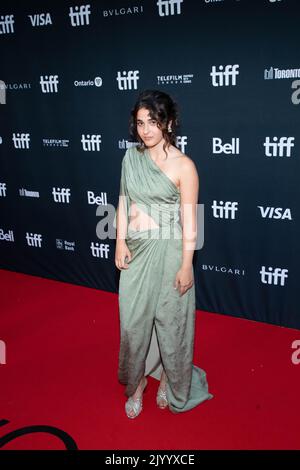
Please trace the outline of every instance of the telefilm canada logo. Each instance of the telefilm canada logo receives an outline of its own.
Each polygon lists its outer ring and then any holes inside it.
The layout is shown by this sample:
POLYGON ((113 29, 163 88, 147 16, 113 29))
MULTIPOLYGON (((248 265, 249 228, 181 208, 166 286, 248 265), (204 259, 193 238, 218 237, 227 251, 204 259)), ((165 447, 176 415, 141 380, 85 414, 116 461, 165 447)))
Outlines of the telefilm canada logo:
POLYGON ((168 85, 173 84, 177 85, 182 84, 191 84, 194 76, 193 74, 173 74, 168 75, 158 75, 157 78, 157 84, 160 85, 168 85))

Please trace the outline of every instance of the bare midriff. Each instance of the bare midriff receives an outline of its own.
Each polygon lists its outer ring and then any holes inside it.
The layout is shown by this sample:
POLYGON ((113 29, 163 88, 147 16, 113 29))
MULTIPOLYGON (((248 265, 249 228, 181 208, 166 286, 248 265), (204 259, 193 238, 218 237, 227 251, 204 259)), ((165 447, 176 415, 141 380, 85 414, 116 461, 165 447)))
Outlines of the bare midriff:
POLYGON ((159 228, 159 227, 153 219, 153 218, 138 208, 138 207, 135 202, 132 202, 130 208, 130 215, 128 228, 135 231, 149 230, 152 229, 159 228))

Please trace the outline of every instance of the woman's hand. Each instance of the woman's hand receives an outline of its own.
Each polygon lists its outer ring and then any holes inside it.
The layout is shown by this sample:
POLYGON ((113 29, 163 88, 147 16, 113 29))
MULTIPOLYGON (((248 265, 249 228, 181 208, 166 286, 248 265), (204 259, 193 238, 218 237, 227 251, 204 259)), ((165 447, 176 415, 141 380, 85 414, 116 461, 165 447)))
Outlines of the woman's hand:
POLYGON ((126 257, 129 263, 130 262, 132 258, 129 250, 125 241, 123 240, 118 240, 116 245, 115 260, 115 264, 117 268, 121 270, 124 269, 128 269, 129 265, 125 262, 126 257))
POLYGON ((192 265, 191 267, 181 267, 177 273, 175 279, 174 288, 177 289, 181 296, 189 289, 193 286, 194 282, 192 265))

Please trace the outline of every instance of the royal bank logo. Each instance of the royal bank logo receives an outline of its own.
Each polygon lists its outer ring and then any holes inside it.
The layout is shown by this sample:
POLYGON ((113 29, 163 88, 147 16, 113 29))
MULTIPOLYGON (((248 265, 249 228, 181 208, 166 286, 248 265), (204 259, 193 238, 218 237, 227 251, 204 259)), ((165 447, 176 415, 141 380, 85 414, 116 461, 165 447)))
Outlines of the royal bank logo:
POLYGON ((6 183, 2 182, 0 182, 0 197, 6 197, 7 189, 6 183))
POLYGON ((98 258, 103 258, 108 259, 108 257, 110 249, 109 244, 95 242, 91 242, 90 248, 92 256, 98 258))
POLYGON ((30 145, 30 134, 28 133, 13 133, 13 137, 12 138, 14 146, 17 149, 29 149, 30 145))
POLYGON ((228 219, 235 219, 235 214, 238 210, 238 202, 226 201, 227 202, 221 201, 217 202, 219 201, 214 200, 212 206, 211 206, 213 210, 213 217, 215 218, 228 219))
POLYGON ((77 87, 91 87, 89 86, 101 87, 103 82, 101 77, 97 76, 92 80, 80 80, 82 81, 75 80, 74 82, 74 86, 77 87))
POLYGON ((265 69, 264 72, 264 80, 283 79, 287 79, 300 78, 300 68, 288 69, 282 69, 271 67, 269 69, 265 69))
POLYGON ((123 72, 118 71, 116 79, 118 84, 118 89, 123 91, 124 90, 128 90, 137 89, 137 83, 139 79, 139 71, 137 70, 131 70, 129 71, 121 71, 123 72))
POLYGON ((223 143, 222 139, 218 137, 214 137, 212 140, 212 153, 215 154, 225 154, 238 155, 240 152, 240 142, 239 138, 233 138, 231 139, 231 143, 223 143))
POLYGON ((263 145, 264 145, 265 149, 265 155, 269 157, 291 157, 291 149, 294 147, 295 143, 294 145, 295 138, 293 137, 282 137, 278 138, 276 136, 272 138, 272 142, 270 137, 266 137, 266 139, 263 145))
POLYGON ((260 211, 261 217, 265 219, 265 218, 274 219, 279 219, 283 220, 285 219, 292 220, 291 209, 289 208, 284 209, 279 207, 272 207, 266 206, 268 207, 261 206, 257 206, 260 211))
POLYGON ((39 27, 43 26, 52 25, 52 21, 50 13, 40 13, 42 14, 38 14, 28 15, 28 16, 30 20, 32 27, 39 27))
POLYGON ((42 76, 40 77, 40 81, 41 89, 42 93, 57 93, 58 91, 58 85, 59 81, 58 79, 58 75, 45 75, 47 76, 42 76))
POLYGON ((82 147, 84 151, 90 151, 88 152, 95 151, 100 151, 100 145, 102 141, 101 139, 101 135, 94 135, 86 134, 88 135, 82 134, 81 143, 82 143, 82 147))
POLYGON ((14 32, 14 23, 15 23, 14 19, 14 15, 1 15, 0 18, 0 34, 13 34, 14 32))
POLYGON ((216 66, 212 66, 212 70, 210 74, 212 78, 212 84, 214 87, 231 86, 236 86, 237 82, 237 77, 239 74, 239 67, 238 63, 233 65, 225 65, 227 66, 219 65, 218 67, 218 71, 216 66))
POLYGON ((145 12, 143 11, 143 7, 142 5, 140 6, 126 7, 104 10, 102 10, 102 14, 105 18, 117 16, 121 16, 139 14, 145 12))
POLYGON ((91 6, 90 4, 86 4, 86 5, 77 6, 73 7, 70 7, 69 11, 69 15, 72 28, 73 27, 89 25, 89 20, 91 12, 90 10, 91 6))
POLYGON ((285 285, 285 281, 288 277, 288 269, 275 267, 277 268, 270 267, 266 268, 266 266, 262 266, 260 271, 261 277, 261 282, 265 284, 274 285, 278 285, 283 286, 285 285))
POLYGON ((177 75, 161 75, 157 76, 157 84, 160 85, 165 85, 176 84, 174 85, 183 84, 191 84, 193 79, 193 74, 181 74, 177 75))
POLYGON ((44 138, 42 141, 44 147, 56 147, 54 148, 61 147, 65 147, 65 148, 69 147, 69 139, 48 139, 44 138))
POLYGON ((56 248, 60 250, 69 251, 75 251, 75 242, 73 241, 69 241, 61 239, 56 239, 56 248))
POLYGON ((6 232, 1 228, 0 229, 0 241, 14 242, 14 235, 13 230, 8 230, 10 231, 6 232))
POLYGON ((159 16, 163 16, 161 17, 168 16, 177 15, 181 14, 181 5, 183 2, 183 0, 158 0, 157 3, 159 16))
POLYGON ((30 247, 41 248, 42 244, 42 235, 37 233, 32 233, 26 232, 26 237, 27 245, 30 247))
POLYGON ((98 196, 97 197, 93 191, 87 191, 87 196, 88 204, 91 205, 107 205, 107 193, 105 192, 101 192, 100 194, 102 195, 98 196))
POLYGON ((59 188, 53 187, 52 189, 52 193, 54 202, 62 204, 68 204, 70 203, 70 199, 71 193, 70 188, 59 188))

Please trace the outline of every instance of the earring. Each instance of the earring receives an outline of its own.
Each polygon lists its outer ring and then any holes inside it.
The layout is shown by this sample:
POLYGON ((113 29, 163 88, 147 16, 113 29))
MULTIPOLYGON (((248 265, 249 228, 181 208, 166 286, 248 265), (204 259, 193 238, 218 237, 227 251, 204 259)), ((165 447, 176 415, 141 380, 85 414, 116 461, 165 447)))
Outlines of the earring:
POLYGON ((169 125, 168 128, 168 132, 171 133, 172 131, 171 125, 169 125))

